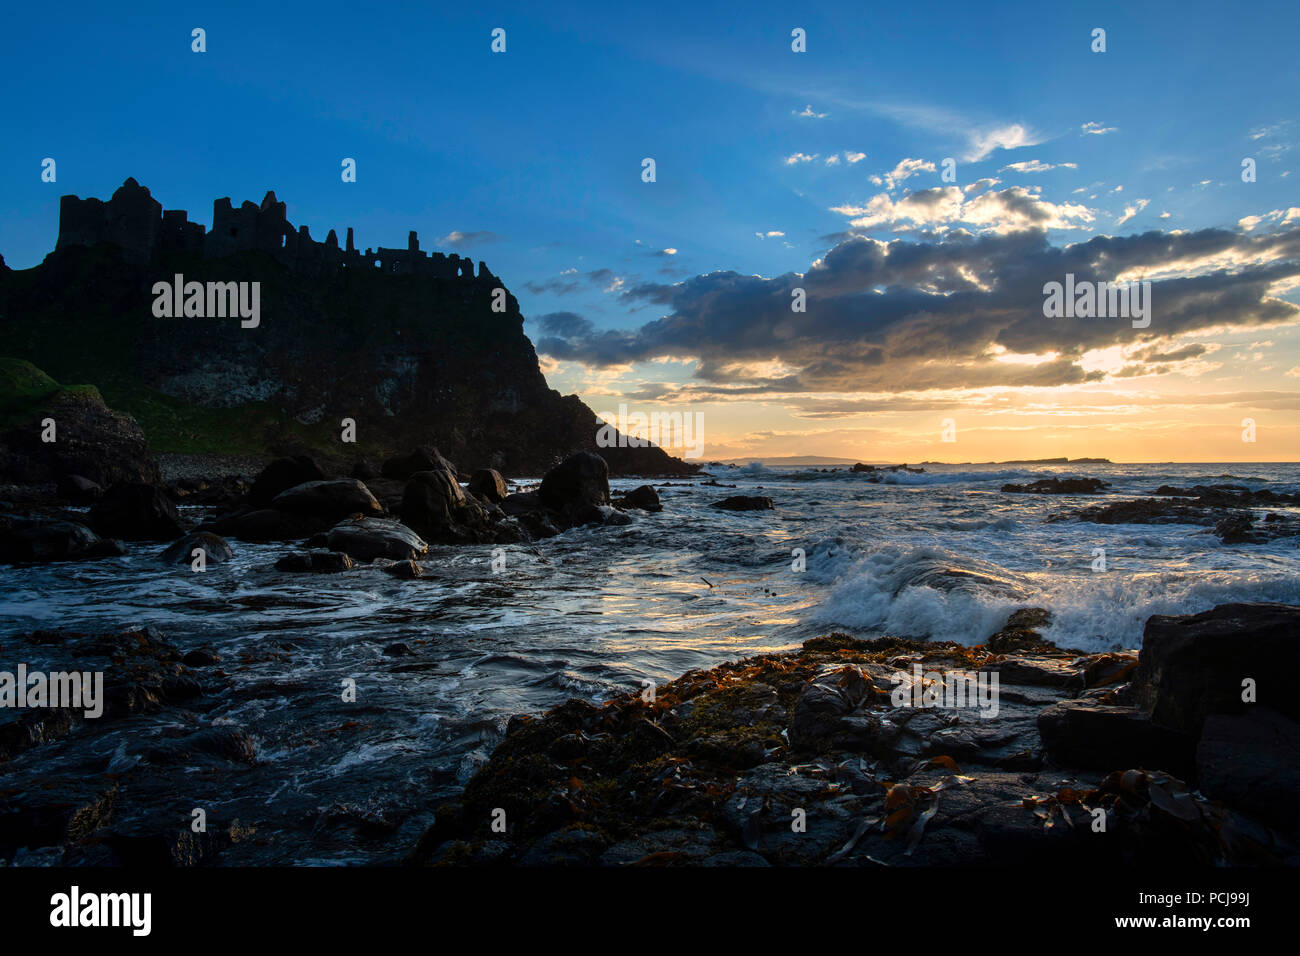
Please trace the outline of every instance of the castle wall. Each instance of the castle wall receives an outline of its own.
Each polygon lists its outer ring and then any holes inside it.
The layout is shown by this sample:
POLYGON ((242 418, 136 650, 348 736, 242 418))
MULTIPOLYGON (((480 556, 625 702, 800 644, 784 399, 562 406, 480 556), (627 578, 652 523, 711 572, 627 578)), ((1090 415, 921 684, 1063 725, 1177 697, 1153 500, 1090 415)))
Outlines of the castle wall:
MULTIPOLYGON (((109 242, 121 247, 125 261, 147 265, 160 252, 201 252, 205 259, 217 259, 252 250, 270 254, 292 271, 312 275, 330 275, 343 268, 371 269, 391 274, 410 274, 446 278, 475 279, 473 259, 453 254, 422 252, 416 231, 410 231, 406 249, 379 248, 362 253, 356 250, 352 227, 347 229, 345 249, 339 248, 337 235, 332 229, 323 243, 311 239, 307 225, 295 229, 287 217, 287 206, 269 190, 260 206, 246 200, 236 209, 228 197, 215 200, 211 231, 189 220, 185 210, 164 210, 148 189, 129 177, 107 203, 91 197, 83 200, 74 195, 61 196, 59 236, 55 249, 109 242)), ((480 260, 477 278, 497 280, 480 260)))

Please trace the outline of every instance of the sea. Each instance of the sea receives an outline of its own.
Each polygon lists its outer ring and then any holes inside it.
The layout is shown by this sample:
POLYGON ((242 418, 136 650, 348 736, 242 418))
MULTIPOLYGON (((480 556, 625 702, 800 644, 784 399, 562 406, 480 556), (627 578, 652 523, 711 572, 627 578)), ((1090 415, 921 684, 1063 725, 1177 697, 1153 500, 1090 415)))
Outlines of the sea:
MULTIPOLYGON (((332 865, 398 862, 433 818, 434 805, 455 795, 487 758, 511 715, 541 712, 573 696, 598 702, 722 662, 796 647, 810 637, 838 631, 863 638, 887 634, 977 644, 996 632, 1017 607, 1043 607, 1053 616, 1043 635, 1060 645, 1090 651, 1139 648, 1150 615, 1192 613, 1239 600, 1300 603, 1300 536, 1261 545, 1226 545, 1200 524, 1106 525, 1045 519, 1078 508, 1147 494, 1162 485, 1228 484, 1300 492, 1298 464, 1094 464, 1061 466, 925 465, 925 472, 858 473, 756 464, 709 468, 718 487, 693 478, 654 482, 664 505, 660 513, 635 512, 627 526, 580 528, 531 544, 432 546, 421 580, 400 581, 373 567, 326 575, 278 573, 272 565, 292 545, 231 542, 236 558, 200 573, 159 561, 160 544, 133 543, 120 559, 0 569, 0 649, 17 633, 35 629, 108 630, 152 624, 181 649, 215 650, 229 682, 197 720, 241 729, 255 743, 257 764, 224 773, 218 786, 176 767, 176 787, 202 789, 209 820, 241 819, 262 836, 224 851, 222 862, 332 865), (1001 486, 1051 477, 1098 477, 1112 486, 1100 495, 1003 494, 1001 486), (774 511, 729 512, 711 506, 728 495, 769 495, 774 511), (346 680, 355 681, 356 701, 342 700, 346 680)), ((145 759, 150 743, 197 719, 166 708, 86 738, 61 741, 21 756, 121 774, 145 759)), ((615 493, 646 482, 611 481, 615 493)))

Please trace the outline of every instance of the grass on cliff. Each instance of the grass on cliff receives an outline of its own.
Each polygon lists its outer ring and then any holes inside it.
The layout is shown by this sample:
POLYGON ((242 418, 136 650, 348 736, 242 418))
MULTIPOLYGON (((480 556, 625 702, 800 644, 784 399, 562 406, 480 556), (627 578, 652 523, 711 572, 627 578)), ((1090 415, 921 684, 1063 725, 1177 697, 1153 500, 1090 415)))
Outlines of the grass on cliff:
POLYGON ((28 361, 16 358, 0 357, 0 426, 9 427, 23 423, 30 417, 32 411, 50 406, 61 396, 86 396, 102 400, 98 389, 92 385, 64 386, 28 361))

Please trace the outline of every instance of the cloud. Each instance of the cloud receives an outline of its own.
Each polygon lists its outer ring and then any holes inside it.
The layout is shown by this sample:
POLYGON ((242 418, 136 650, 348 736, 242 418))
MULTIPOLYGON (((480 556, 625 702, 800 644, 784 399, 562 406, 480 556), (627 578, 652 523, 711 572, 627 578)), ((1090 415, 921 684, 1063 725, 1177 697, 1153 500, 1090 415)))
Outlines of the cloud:
POLYGON ((488 231, 480 231, 462 232, 458 230, 453 230, 437 240, 438 244, 455 248, 466 248, 478 245, 487 244, 499 241, 500 237, 495 233, 488 231))
POLYGON ((1000 171, 1012 170, 1022 173, 1035 173, 1048 171, 1059 168, 1077 169, 1077 163, 1050 164, 1036 160, 1032 160, 1014 163, 1002 168, 1000 171))
POLYGON ((876 176, 871 177, 872 182, 878 185, 885 185, 888 190, 892 191, 901 183, 912 176, 924 171, 934 172, 936 168, 934 163, 919 159, 905 158, 899 162, 893 170, 885 174, 883 178, 876 176))
POLYGON ((813 110, 810 104, 801 111, 792 110, 792 115, 807 118, 825 118, 830 114, 824 113, 820 113, 813 110))
POLYGON ((756 232, 755 234, 759 239, 768 238, 773 238, 784 237, 785 235, 784 231, 770 230, 766 232, 756 232))
POLYGON ((784 159, 784 165, 793 165, 810 162, 818 158, 818 154, 806 154, 801 152, 797 152, 784 159))
POLYGON ((844 153, 844 157, 847 162, 851 164, 855 164, 866 158, 866 154, 861 152, 845 151, 844 153))
POLYGON ((1041 138, 1020 123, 972 132, 969 137, 969 150, 964 158, 968 162, 975 162, 983 159, 997 149, 1013 149, 1036 145, 1042 142, 1041 138))
POLYGON ((1095 238, 1064 246, 1052 245, 1041 230, 952 237, 940 241, 880 240, 858 236, 843 240, 803 273, 766 277, 719 270, 670 285, 642 282, 622 292, 625 298, 664 305, 664 316, 633 329, 597 330, 572 318, 546 319, 547 333, 536 342, 539 353, 603 368, 670 356, 695 362, 693 385, 752 397, 852 393, 913 393, 927 390, 1066 385, 1105 381, 1115 371, 1123 377, 1168 373, 1204 360, 1210 348, 1186 339, 1225 329, 1239 331, 1300 323, 1300 307, 1269 294, 1275 284, 1300 277, 1300 228, 1253 236, 1222 229, 1095 238), (1127 319, 1045 319, 1043 286, 1069 273, 1079 281, 1120 281, 1122 277, 1151 276, 1151 327, 1135 330, 1127 319), (792 292, 804 289, 806 312, 792 311, 792 292), (1110 351, 1119 350, 1114 362, 1096 360, 1110 351))
POLYGON ((847 216, 851 227, 861 229, 886 226, 896 229, 924 227, 944 230, 959 223, 975 227, 976 232, 1007 232, 1031 229, 1067 229, 1082 228, 1096 219, 1093 212, 1083 205, 1070 203, 1054 204, 1019 186, 970 196, 956 185, 914 191, 896 201, 887 193, 879 193, 864 205, 847 205, 832 207, 831 211, 847 216))
POLYGON ((1081 126, 1082 133, 1086 135, 1104 135, 1112 132, 1117 131, 1118 127, 1105 127, 1103 124, 1095 122, 1088 122, 1081 126))
POLYGON ((1146 199, 1138 199, 1131 205, 1126 205, 1123 213, 1115 222, 1116 227, 1122 225, 1130 220, 1145 209, 1149 204, 1150 200, 1146 199))

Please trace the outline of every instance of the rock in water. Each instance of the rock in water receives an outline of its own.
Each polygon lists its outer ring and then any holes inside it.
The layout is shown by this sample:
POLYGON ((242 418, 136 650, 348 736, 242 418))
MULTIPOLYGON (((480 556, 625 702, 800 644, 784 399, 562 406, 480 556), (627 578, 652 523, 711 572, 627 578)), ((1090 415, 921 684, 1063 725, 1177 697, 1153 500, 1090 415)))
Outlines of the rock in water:
POLYGON ((88 528, 78 523, 41 517, 25 518, 0 516, 0 563, 41 562, 87 559, 120 555, 125 552, 118 542, 102 539, 88 528))
POLYGON ((111 487, 89 513, 89 525, 101 536, 133 540, 171 541, 185 533, 176 507, 161 489, 151 485, 133 482, 118 484, 111 487))
POLYGON ((370 561, 376 558, 388 558, 400 561, 419 557, 428 551, 428 544, 408 527, 394 520, 370 517, 349 519, 338 524, 328 532, 327 540, 330 550, 341 551, 359 561, 370 561))
POLYGON ((484 468, 474 472, 467 487, 470 492, 493 503, 500 503, 509 495, 507 483, 496 469, 484 468))
POLYGON ((601 456, 588 452, 580 452, 571 456, 545 475, 538 493, 538 499, 544 506, 565 514, 571 514, 586 506, 600 507, 610 504, 608 465, 601 456))
POLYGON ((201 548, 205 553, 205 562, 209 564, 219 564, 234 558, 233 551, 224 539, 218 535, 207 531, 198 531, 190 534, 168 546, 159 556, 162 561, 173 564, 189 565, 193 560, 193 550, 201 548))
POLYGON ((1006 484, 1002 486, 1001 491, 1007 493, 1064 494, 1098 494, 1111 486, 1107 482, 1094 478, 1057 478, 1053 477, 1039 480, 1026 485, 1006 484))
POLYGON ((617 504, 624 509, 637 509, 652 512, 659 512, 663 510, 660 499, 655 489, 649 485, 642 485, 625 494, 617 504))
POLYGON ((774 501, 768 496, 747 496, 737 495, 712 503, 712 507, 726 510, 739 511, 774 510, 774 501))
POLYGON ((327 477, 310 457, 306 456, 277 458, 269 463, 256 478, 249 493, 250 502, 256 507, 263 508, 269 505, 276 496, 296 486, 315 481, 324 481, 327 477))
POLYGON ((273 499, 271 506, 275 509, 292 514, 305 515, 329 521, 335 521, 354 514, 376 516, 383 513, 383 508, 362 482, 356 479, 340 479, 331 481, 314 481, 299 485, 282 492, 273 499))

